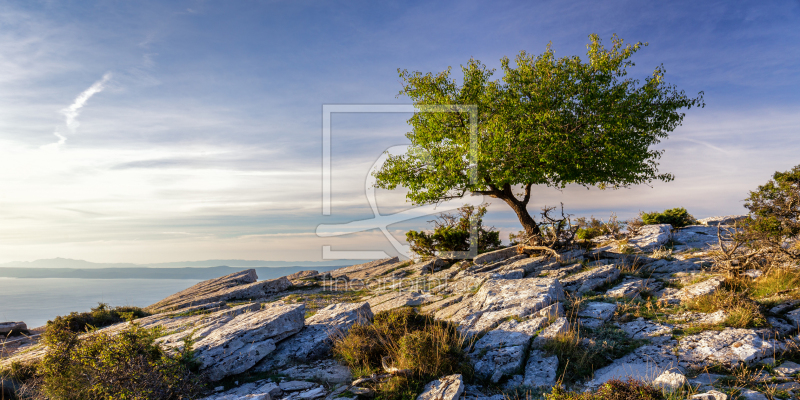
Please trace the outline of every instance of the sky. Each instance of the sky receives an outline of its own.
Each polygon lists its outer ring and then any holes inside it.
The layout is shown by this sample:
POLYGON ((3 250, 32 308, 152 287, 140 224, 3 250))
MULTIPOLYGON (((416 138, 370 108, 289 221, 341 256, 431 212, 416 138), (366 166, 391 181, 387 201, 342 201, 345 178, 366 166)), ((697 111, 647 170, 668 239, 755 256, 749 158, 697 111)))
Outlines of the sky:
MULTIPOLYGON (((639 212, 684 207, 696 217, 745 213, 742 200, 776 171, 785 171, 800 163, 800 1, 751 2, 545 1, 336 2, 290 1, 0 1, 0 262, 62 257, 99 262, 149 263, 217 259, 311 261, 334 257, 357 258, 343 250, 399 253, 380 229, 321 238, 317 228, 324 223, 332 233, 346 231, 329 225, 374 218, 365 187, 370 168, 389 147, 406 144, 410 113, 336 113, 331 115, 331 214, 323 215, 323 105, 410 105, 410 99, 397 95, 402 87, 397 68, 425 72, 456 71, 472 57, 498 70, 502 56, 514 57, 522 50, 539 55, 550 42, 557 56, 585 55, 589 34, 596 33, 608 44, 615 33, 628 42, 649 42, 635 57, 629 76, 644 79, 663 63, 667 81, 693 97, 703 90, 706 108, 688 110, 682 125, 656 148, 665 149, 659 171, 675 174, 675 180, 617 190, 535 187, 529 210, 535 214, 542 206, 564 204, 566 212, 579 216, 631 218, 639 212)), ((503 238, 521 227, 506 204, 492 202, 485 222, 501 230, 503 238)), ((410 209, 402 190, 374 193, 381 216, 410 209)), ((395 221, 385 230, 401 244, 406 230, 427 228, 430 215, 395 221)))

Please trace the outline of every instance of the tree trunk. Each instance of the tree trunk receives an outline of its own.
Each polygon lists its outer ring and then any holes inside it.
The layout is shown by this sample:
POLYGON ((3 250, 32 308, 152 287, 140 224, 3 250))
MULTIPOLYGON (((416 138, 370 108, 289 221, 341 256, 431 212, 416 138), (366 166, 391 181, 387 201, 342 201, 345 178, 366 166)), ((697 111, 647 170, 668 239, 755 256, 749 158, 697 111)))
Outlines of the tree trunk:
POLYGON ((540 234, 540 230, 534 219, 531 216, 528 211, 525 203, 519 201, 514 198, 500 198, 503 200, 512 208, 517 215, 520 222, 528 237, 539 236, 540 234))

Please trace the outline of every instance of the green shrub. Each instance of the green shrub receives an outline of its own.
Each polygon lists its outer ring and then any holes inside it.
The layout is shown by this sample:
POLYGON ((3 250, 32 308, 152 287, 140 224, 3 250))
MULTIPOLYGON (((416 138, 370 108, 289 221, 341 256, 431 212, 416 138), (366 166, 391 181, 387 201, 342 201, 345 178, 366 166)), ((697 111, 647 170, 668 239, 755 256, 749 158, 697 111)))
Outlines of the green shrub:
POLYGON ((677 208, 669 209, 659 213, 658 212, 642 213, 641 219, 645 225, 662 224, 670 224, 675 228, 686 227, 684 226, 695 224, 696 220, 692 215, 688 213, 686 209, 681 207, 682 208, 677 208))
POLYGON ((588 219, 584 217, 580 217, 576 219, 575 226, 578 228, 576 232, 576 238, 583 240, 589 240, 599 236, 605 235, 618 236, 622 228, 622 223, 618 222, 616 215, 612 214, 607 222, 597 219, 593 215, 588 219))
POLYGON ((407 231, 406 237, 412 251, 421 257, 429 257, 438 256, 447 259, 447 252, 466 251, 470 250, 471 220, 477 224, 477 240, 478 252, 481 253, 497 249, 502 245, 499 236, 499 232, 492 227, 487 228, 483 226, 483 217, 487 211, 486 204, 476 208, 472 206, 464 206, 458 209, 458 214, 442 214, 436 220, 430 221, 435 224, 433 232, 419 231, 407 231))
POLYGON ((550 394, 545 394, 545 399, 550 400, 664 400, 665 397, 661 389, 641 381, 630 379, 626 382, 615 379, 607 382, 601 386, 596 391, 590 392, 569 392, 556 386, 550 394))
POLYGON ((796 260, 800 260, 800 247, 797 241, 800 237, 800 164, 789 171, 775 173, 772 180, 752 191, 745 201, 745 206, 750 212, 751 220, 747 221, 744 226, 748 239, 755 242, 757 246, 771 249, 772 252, 778 253, 796 260), (786 244, 794 242, 795 247, 787 247, 786 244))
POLYGON ((407 374, 396 376, 373 387, 376 392, 376 399, 396 400, 403 399, 415 399, 427 382, 442 376, 459 373, 469 380, 472 375, 472 369, 464 349, 465 340, 453 324, 434 320, 431 316, 420 314, 411 308, 403 308, 376 313, 373 324, 354 325, 345 336, 335 339, 332 351, 336 357, 350 367, 355 377, 363 376, 378 372, 387 364, 401 370, 408 370, 407 374))
POLYGON ((198 377, 190 371, 194 367, 190 341, 185 341, 183 350, 172 355, 165 352, 154 342, 161 332, 156 328, 143 328, 134 323, 114 335, 103 332, 91 332, 81 336, 70 328, 68 319, 60 319, 49 324, 42 339, 48 350, 39 364, 37 372, 41 379, 41 392, 45 397, 56 400, 96 400, 119 399, 155 400, 190 399, 198 396, 202 387, 198 377))
POLYGON ((90 328, 100 328, 131 319, 140 318, 151 315, 140 308, 131 306, 112 307, 105 303, 98 303, 97 307, 92 308, 90 312, 82 312, 84 313, 72 312, 66 316, 58 316, 53 320, 47 322, 47 326, 56 325, 65 327, 73 332, 83 332, 90 328))

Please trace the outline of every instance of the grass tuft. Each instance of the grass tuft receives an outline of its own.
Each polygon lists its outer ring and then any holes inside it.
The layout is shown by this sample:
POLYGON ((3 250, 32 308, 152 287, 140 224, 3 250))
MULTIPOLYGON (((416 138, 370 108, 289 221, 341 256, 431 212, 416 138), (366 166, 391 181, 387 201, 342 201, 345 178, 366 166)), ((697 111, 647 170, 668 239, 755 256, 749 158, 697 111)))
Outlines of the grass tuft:
POLYGON ((347 334, 334 341, 333 352, 336 357, 350 367, 355 377, 366 376, 380 372, 385 364, 400 370, 407 370, 406 374, 399 374, 383 382, 374 384, 372 389, 376 391, 376 399, 383 400, 415 399, 427 382, 451 374, 462 374, 468 381, 473 375, 472 369, 464 349, 468 343, 453 324, 434 320, 431 316, 420 314, 412 308, 403 308, 376 313, 373 324, 354 325, 347 334))

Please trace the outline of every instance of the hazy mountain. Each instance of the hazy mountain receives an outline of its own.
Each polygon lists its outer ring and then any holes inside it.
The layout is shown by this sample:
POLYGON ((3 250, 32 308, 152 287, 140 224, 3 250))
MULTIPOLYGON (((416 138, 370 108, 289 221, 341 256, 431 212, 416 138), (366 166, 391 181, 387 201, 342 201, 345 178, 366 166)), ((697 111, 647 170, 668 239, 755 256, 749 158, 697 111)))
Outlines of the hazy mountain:
POLYGON ((318 261, 275 261, 253 260, 216 260, 194 261, 160 263, 148 264, 120 263, 97 263, 81 260, 60 258, 44 259, 32 261, 21 261, 9 262, 0 264, 0 268, 14 268, 29 269, 33 268, 58 269, 62 268, 73 269, 108 269, 131 268, 183 268, 187 267, 202 268, 225 266, 230 267, 242 267, 238 269, 260 267, 308 267, 312 269, 316 267, 353 265, 366 262, 371 260, 340 260, 318 261))

